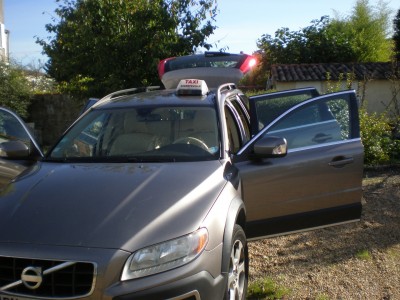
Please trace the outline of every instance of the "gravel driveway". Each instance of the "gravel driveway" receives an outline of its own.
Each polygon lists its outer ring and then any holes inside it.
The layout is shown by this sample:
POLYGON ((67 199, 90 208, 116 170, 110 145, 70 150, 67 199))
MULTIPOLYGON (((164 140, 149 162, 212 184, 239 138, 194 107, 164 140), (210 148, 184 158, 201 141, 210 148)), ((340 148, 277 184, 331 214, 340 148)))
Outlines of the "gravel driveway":
POLYGON ((356 299, 369 300, 388 299, 395 300, 400 299, 400 165, 395 167, 366 170, 363 182, 363 213, 361 222, 338 226, 300 234, 296 234, 249 243, 250 269, 250 282, 262 278, 270 278, 278 285, 288 290, 283 299, 314 299, 318 300, 337 299, 356 299))

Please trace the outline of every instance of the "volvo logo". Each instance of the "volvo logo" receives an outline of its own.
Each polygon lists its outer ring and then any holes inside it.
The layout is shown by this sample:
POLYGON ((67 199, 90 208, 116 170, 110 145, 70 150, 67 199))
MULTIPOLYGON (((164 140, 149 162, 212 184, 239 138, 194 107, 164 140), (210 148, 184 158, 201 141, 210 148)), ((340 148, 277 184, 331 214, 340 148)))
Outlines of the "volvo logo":
MULTIPOLYGON (((0 286, 0 293, 16 287, 23 284, 27 288, 33 290, 38 289, 41 285, 43 281, 45 276, 76 264, 76 262, 70 261, 66 261, 52 267, 48 269, 43 270, 42 267, 29 266, 22 270, 20 279, 18 280, 3 286, 0 286)), ((3 299, 0 295, 0 300, 3 299)))
POLYGON ((22 271, 21 278, 22 283, 29 289, 33 290, 39 288, 43 280, 43 274, 42 269, 41 267, 37 267, 29 266, 22 271))

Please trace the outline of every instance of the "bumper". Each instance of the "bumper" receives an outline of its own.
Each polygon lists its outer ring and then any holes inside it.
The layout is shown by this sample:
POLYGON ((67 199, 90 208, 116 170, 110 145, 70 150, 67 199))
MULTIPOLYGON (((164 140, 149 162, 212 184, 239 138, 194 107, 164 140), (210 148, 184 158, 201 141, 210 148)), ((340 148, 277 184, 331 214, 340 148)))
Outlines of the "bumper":
POLYGON ((217 299, 222 299, 225 285, 225 281, 223 276, 220 276, 214 279, 206 270, 189 277, 160 286, 138 292, 131 293, 113 298, 115 300, 146 300, 150 299, 155 300, 171 299, 176 300, 197 300, 204 299, 208 300, 217 299))
MULTIPOLYGON (((9 284, 19 280, 23 269, 29 267, 41 267, 44 271, 51 267, 39 265, 50 260, 57 265, 61 262, 86 262, 94 265, 93 280, 85 294, 73 294, 64 299, 107 300, 150 299, 154 300, 161 299, 187 300, 214 299, 222 299, 226 284, 226 277, 221 275, 222 249, 222 244, 210 251, 204 251, 198 258, 184 266, 161 273, 145 277, 120 282, 121 273, 130 253, 121 250, 75 247, 36 245, 12 244, 5 243, 0 246, 0 263, 2 257, 10 257, 24 264, 14 273, 18 275, 5 284, 9 284)), ((39 299, 59 298, 63 295, 37 295, 37 291, 5 288, 3 284, 0 288, 0 296, 18 299, 28 299, 32 298, 39 299)), ((51 285, 51 281, 59 276, 58 271, 53 271, 54 275, 43 275, 43 286, 51 285)), ((75 282, 70 285, 79 285, 79 282, 75 282)))

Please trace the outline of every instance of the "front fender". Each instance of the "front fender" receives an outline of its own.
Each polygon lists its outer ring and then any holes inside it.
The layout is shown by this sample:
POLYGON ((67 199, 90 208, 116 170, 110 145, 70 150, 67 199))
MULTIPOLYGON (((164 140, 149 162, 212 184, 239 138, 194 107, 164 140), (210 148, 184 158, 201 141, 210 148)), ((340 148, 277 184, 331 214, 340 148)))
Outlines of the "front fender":
POLYGON ((246 212, 244 203, 240 197, 235 197, 231 202, 229 208, 226 221, 224 232, 223 242, 221 272, 223 275, 229 273, 229 263, 231 251, 232 238, 234 226, 236 224, 240 225, 244 230, 245 228, 246 216, 246 212))

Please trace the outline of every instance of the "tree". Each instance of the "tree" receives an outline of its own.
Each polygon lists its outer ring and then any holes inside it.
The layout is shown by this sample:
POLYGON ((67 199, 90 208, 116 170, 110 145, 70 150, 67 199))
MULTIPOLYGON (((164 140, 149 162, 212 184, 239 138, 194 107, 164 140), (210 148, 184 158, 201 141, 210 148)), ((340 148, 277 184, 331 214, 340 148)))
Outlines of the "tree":
POLYGON ((258 47, 265 53, 269 60, 268 63, 316 63, 339 62, 366 62, 389 61, 391 53, 391 43, 388 38, 389 28, 389 23, 388 23, 390 12, 384 2, 380 2, 377 9, 373 9, 369 4, 368 0, 358 0, 355 5, 352 13, 349 17, 332 19, 328 16, 324 16, 320 19, 311 22, 312 25, 297 31, 290 31, 289 28, 282 28, 276 31, 274 38, 267 34, 263 35, 258 41, 258 47))
POLYGON ((265 53, 269 63, 316 63, 335 62, 339 61, 344 62, 354 60, 354 54, 341 30, 333 30, 330 26, 332 22, 329 16, 324 16, 317 20, 313 20, 310 26, 304 28, 298 31, 290 31, 289 28, 283 28, 276 30, 274 39, 268 34, 263 35, 258 41, 258 47, 265 53))
POLYGON ((394 48, 395 56, 397 61, 400 62, 400 9, 399 9, 395 18, 394 19, 393 23, 394 27, 394 36, 393 34, 394 48))
POLYGON ((168 57, 192 53, 196 47, 203 47, 208 49, 212 46, 206 43, 206 39, 216 28, 212 23, 217 10, 215 0, 108 0, 56 0, 61 3, 55 11, 60 20, 46 25, 46 30, 54 36, 47 40, 38 38, 37 42, 43 47, 43 52, 50 57, 46 67, 48 74, 58 81, 73 85, 72 89, 78 86, 82 90, 91 96, 100 96, 114 90, 143 85, 158 84, 157 71, 157 65, 160 60, 168 57))
POLYGON ((331 25, 333 26, 342 23, 343 32, 347 35, 347 40, 355 54, 357 62, 379 62, 390 61, 392 52, 392 45, 389 38, 390 26, 390 11, 388 8, 386 3, 382 1, 379 2, 377 7, 375 8, 369 5, 369 0, 357 0, 352 13, 349 17, 342 19, 338 19, 331 25))
POLYGON ((14 64, 9 64, 4 62, 0 59, 0 106, 8 108, 14 111, 21 116, 26 117, 27 115, 27 108, 33 95, 31 89, 29 81, 26 79, 24 71, 18 66, 14 64))

